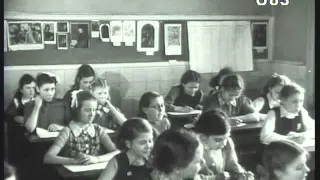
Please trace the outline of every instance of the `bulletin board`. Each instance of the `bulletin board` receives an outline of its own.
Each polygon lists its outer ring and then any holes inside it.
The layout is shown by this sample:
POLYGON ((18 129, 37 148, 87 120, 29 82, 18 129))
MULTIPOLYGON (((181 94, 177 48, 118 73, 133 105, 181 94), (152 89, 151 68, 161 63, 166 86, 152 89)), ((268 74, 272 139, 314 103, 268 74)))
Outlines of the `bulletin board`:
MULTIPOLYGON (((95 64, 118 63, 126 63, 149 62, 164 62, 170 60, 185 61, 189 61, 188 41, 187 30, 187 21, 180 20, 176 21, 169 20, 164 22, 160 20, 159 43, 159 51, 155 52, 154 55, 146 55, 146 52, 137 52, 137 42, 135 42, 133 46, 125 46, 123 42, 121 46, 114 46, 110 43, 102 42, 100 38, 90 38, 90 48, 76 48, 64 50, 58 50, 56 44, 45 44, 44 49, 36 50, 8 51, 4 53, 4 65, 7 66, 39 65, 83 64, 95 64), (169 23, 181 24, 181 49, 182 54, 180 55, 171 56, 165 55, 164 40, 164 25, 169 23)), ((91 21, 68 21, 71 22, 78 22, 91 23, 91 21)), ((102 23, 108 21, 99 21, 102 23)))

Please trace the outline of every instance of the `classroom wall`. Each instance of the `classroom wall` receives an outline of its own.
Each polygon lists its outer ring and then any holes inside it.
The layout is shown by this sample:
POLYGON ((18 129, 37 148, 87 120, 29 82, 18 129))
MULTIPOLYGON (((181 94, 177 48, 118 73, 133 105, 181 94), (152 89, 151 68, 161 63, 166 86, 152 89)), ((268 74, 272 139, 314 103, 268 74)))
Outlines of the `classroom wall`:
POLYGON ((271 10, 270 6, 263 7, 256 5, 256 0, 198 0, 144 0, 89 0, 91 1, 83 0, 27 0, 29 1, 21 0, 4 0, 4 11, 25 12, 67 13, 98 13, 112 15, 159 15, 163 14, 184 15, 208 15, 206 14, 215 15, 271 15, 271 10))

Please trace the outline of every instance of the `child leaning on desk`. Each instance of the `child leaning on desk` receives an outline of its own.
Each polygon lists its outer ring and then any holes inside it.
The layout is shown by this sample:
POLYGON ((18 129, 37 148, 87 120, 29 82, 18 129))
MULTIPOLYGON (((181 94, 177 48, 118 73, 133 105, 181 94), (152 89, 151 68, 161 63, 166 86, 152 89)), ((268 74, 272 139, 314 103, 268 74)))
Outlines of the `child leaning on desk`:
POLYGON ((295 83, 293 83, 284 86, 280 92, 281 105, 270 110, 266 116, 265 123, 261 131, 260 139, 263 144, 268 144, 271 142, 282 140, 291 140, 296 142, 302 144, 306 139, 314 137, 315 122, 308 114, 307 110, 303 108, 304 96, 305 90, 299 85, 295 83))
POLYGON ((119 152, 117 151, 115 146, 108 135, 106 129, 96 124, 92 123, 96 114, 96 110, 98 105, 98 102, 94 96, 89 92, 85 91, 81 91, 76 94, 72 97, 71 105, 74 110, 73 116, 74 120, 70 122, 68 126, 63 129, 51 147, 47 152, 44 157, 44 163, 49 164, 61 164, 65 165, 74 164, 91 164, 108 161, 112 157, 119 152), (103 153, 105 149, 109 153, 103 153))

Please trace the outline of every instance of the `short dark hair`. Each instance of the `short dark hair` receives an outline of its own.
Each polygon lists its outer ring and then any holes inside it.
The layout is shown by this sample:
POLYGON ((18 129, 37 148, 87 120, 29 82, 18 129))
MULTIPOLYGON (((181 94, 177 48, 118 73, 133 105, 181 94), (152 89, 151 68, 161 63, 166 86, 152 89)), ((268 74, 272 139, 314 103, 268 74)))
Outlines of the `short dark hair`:
POLYGON ((49 74, 43 73, 39 73, 36 77, 36 85, 40 88, 42 85, 47 84, 54 84, 56 85, 58 81, 57 80, 55 76, 50 76, 49 74))
POLYGON ((290 83, 292 84, 288 84, 284 86, 283 86, 282 90, 280 92, 280 99, 286 99, 290 97, 292 95, 297 93, 302 94, 306 93, 305 92, 305 89, 303 88, 299 85, 295 83, 290 83))
POLYGON ((90 92, 86 91, 81 91, 79 92, 78 92, 76 96, 78 104, 77 107, 73 107, 72 112, 72 116, 73 116, 75 121, 77 121, 79 119, 78 116, 79 112, 83 105, 84 101, 91 100, 96 100, 96 99, 90 92))
POLYGON ((287 76, 283 75, 274 74, 268 81, 266 85, 265 85, 263 89, 263 93, 266 94, 269 92, 269 89, 274 87, 278 85, 283 85, 281 86, 287 85, 291 83, 291 81, 287 76))
POLYGON ((146 133, 150 132, 153 133, 153 129, 149 122, 145 119, 136 117, 129 119, 123 123, 123 125, 119 128, 116 141, 116 145, 118 149, 123 151, 128 149, 128 147, 126 145, 126 141, 131 141, 138 137, 141 133, 146 133))
POLYGON ((150 104, 152 100, 156 99, 154 98, 163 97, 157 92, 147 92, 143 94, 140 99, 139 104, 139 111, 137 116, 143 118, 147 118, 145 113, 143 112, 143 108, 149 107, 150 104))
POLYGON ((243 90, 244 88, 244 81, 242 77, 238 74, 232 73, 234 74, 229 74, 222 77, 220 81, 221 81, 221 83, 220 85, 223 89, 228 91, 229 90, 236 90, 240 89, 243 90))
POLYGON ((220 86, 220 79, 223 78, 221 77, 226 75, 229 74, 234 73, 234 70, 230 67, 225 67, 223 68, 218 72, 216 76, 212 77, 209 83, 209 86, 213 88, 217 87, 215 86, 220 86))
POLYGON ((93 77, 95 77, 95 72, 91 66, 87 64, 82 64, 78 69, 77 73, 74 80, 74 84, 73 84, 71 89, 76 90, 74 89, 79 89, 79 83, 82 78, 93 77))
POLYGON ((8 163, 9 162, 4 161, 4 179, 11 177, 16 175, 16 169, 8 163))
POLYGON ((195 82, 199 83, 200 81, 200 77, 201 77, 199 73, 195 71, 191 70, 189 70, 185 72, 182 76, 180 80, 180 84, 186 84, 190 82, 195 82))
POLYGON ((21 76, 19 80, 19 83, 18 88, 16 92, 14 97, 20 99, 22 97, 21 90, 25 84, 26 85, 29 84, 33 82, 36 82, 35 78, 31 75, 29 74, 25 74, 21 76))
POLYGON ((191 132, 184 129, 170 129, 163 132, 157 139, 154 146, 152 153, 152 161, 154 167, 158 170, 163 172, 167 174, 171 173, 175 168, 184 168, 188 166, 193 159, 196 151, 200 143, 196 135, 191 132))
POLYGON ((224 135, 231 131, 231 127, 228 121, 227 116, 223 111, 217 109, 213 109, 215 110, 206 111, 201 114, 193 129, 196 133, 201 133, 207 136, 216 135, 224 135))

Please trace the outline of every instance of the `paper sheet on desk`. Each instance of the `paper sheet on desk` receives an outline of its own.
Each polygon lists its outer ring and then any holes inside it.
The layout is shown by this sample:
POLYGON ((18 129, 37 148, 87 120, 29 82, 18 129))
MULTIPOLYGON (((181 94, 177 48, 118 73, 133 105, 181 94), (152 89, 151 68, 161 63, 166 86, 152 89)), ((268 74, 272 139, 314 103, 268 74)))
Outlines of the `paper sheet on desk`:
POLYGON ((310 147, 315 146, 315 139, 307 139, 302 145, 301 143, 302 147, 310 147))
POLYGON ((172 115, 192 115, 201 114, 202 111, 200 110, 193 110, 193 111, 185 113, 183 112, 167 112, 167 114, 172 115))
POLYGON ((108 162, 105 162, 101 163, 86 165, 65 165, 63 166, 72 172, 81 172, 86 171, 97 170, 104 169, 106 166, 108 162))
POLYGON ((53 138, 58 136, 59 134, 59 132, 49 132, 48 130, 41 128, 36 128, 36 132, 39 137, 42 138, 53 138))

